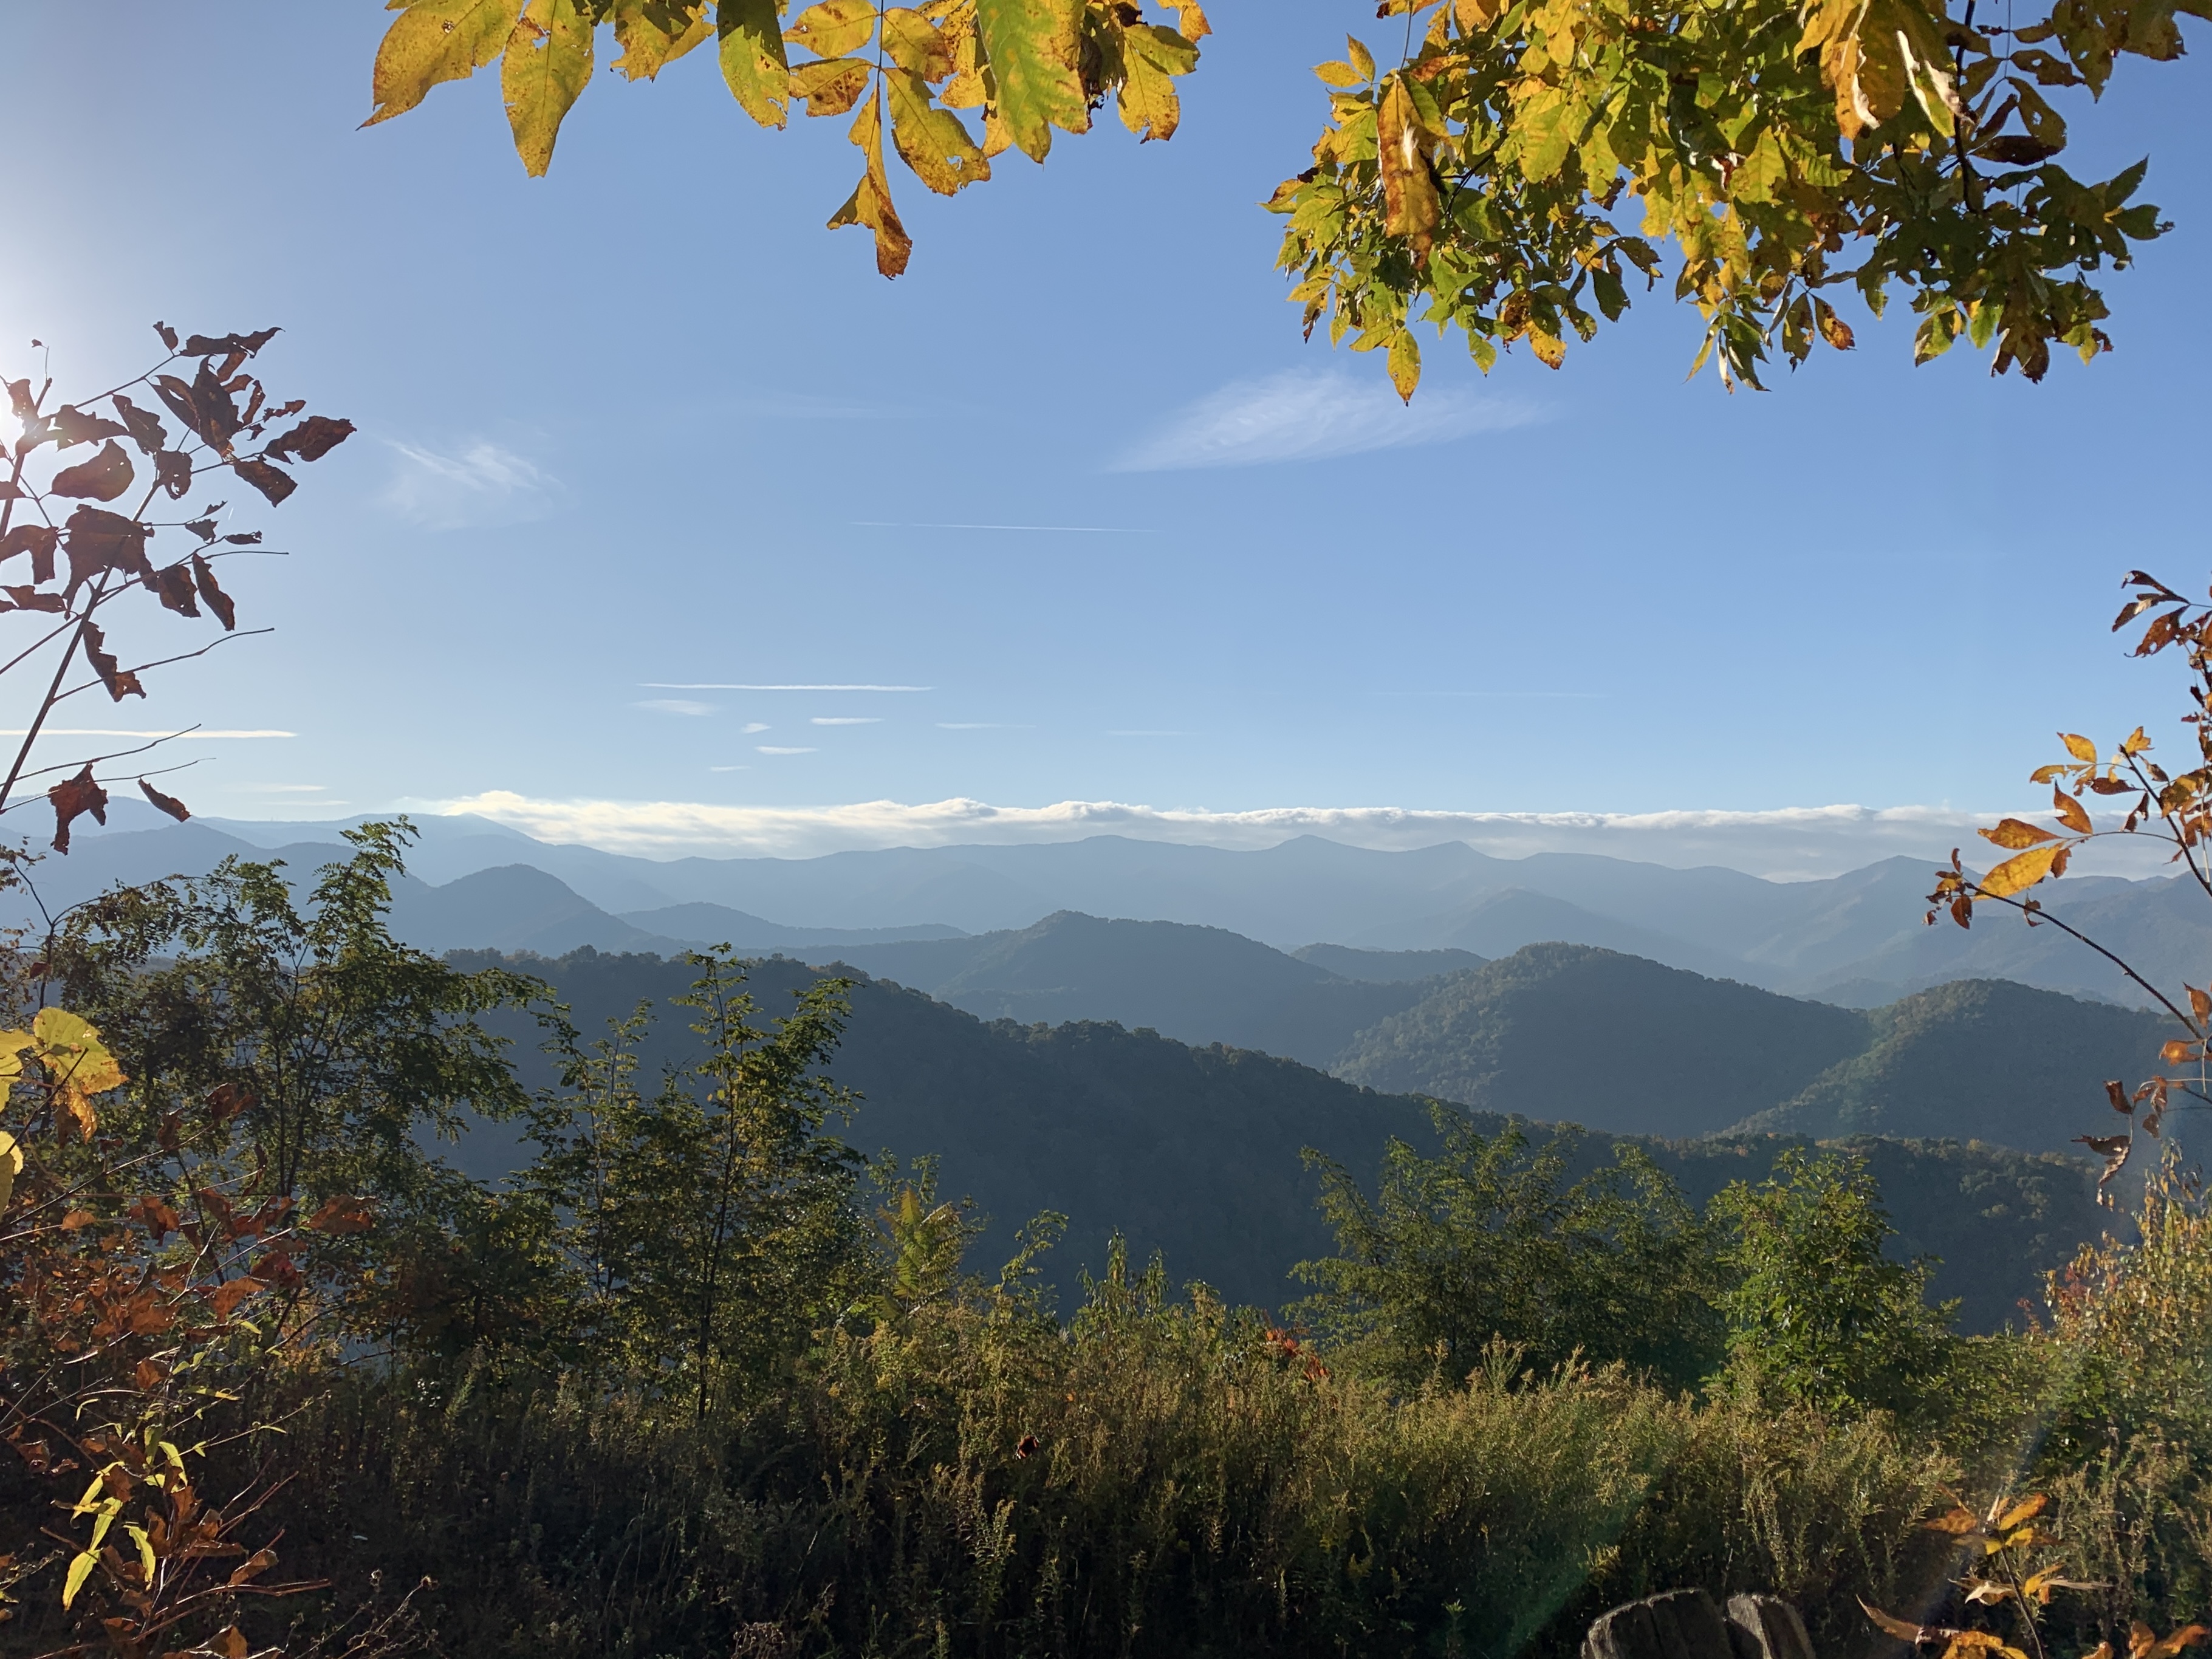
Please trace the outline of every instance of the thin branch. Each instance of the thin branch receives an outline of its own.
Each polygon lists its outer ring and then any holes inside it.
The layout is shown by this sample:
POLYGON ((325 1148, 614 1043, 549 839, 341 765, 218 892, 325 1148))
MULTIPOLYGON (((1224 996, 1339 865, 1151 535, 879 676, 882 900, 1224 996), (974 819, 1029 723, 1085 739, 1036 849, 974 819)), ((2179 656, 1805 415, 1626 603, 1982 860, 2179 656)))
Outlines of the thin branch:
MULTIPOLYGON (((226 633, 198 649, 172 657, 143 663, 118 672, 136 674, 199 657, 227 643, 274 632, 273 627, 233 633, 226 633)), ((54 698, 56 702, 94 688, 105 689, 105 681, 97 678, 74 687, 54 698)))
POLYGON ((2032 912, 2027 902, 2010 896, 1989 893, 1977 883, 1968 883, 1967 887, 1979 900, 1992 900, 2014 908, 2030 918, 2031 926, 2045 923, 2057 927, 2064 933, 2105 957, 2168 1011, 2190 1033, 2202 1040, 2204 1035, 2191 1018, 2184 1014, 2166 997, 2118 955, 2037 904, 2032 912))

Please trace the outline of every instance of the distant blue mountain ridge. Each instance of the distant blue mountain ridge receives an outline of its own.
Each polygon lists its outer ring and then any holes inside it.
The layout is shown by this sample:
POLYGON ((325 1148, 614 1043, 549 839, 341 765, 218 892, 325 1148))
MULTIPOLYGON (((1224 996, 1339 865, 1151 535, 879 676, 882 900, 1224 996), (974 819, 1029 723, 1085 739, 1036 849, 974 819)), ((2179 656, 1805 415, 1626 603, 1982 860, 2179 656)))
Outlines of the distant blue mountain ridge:
MULTIPOLYGON (((481 817, 426 816, 395 902, 395 929, 423 949, 668 951, 726 943, 744 952, 859 951, 1023 931, 1059 912, 1223 930, 1349 979, 1364 977, 1311 951, 1455 951, 1491 959, 1542 940, 1589 945, 1774 991, 1872 1006, 1954 979, 1999 979, 2127 1004, 2142 1000, 2111 966, 2053 929, 1992 916, 1969 932, 1922 923, 1934 872, 1920 860, 1897 857, 1829 879, 1780 883, 1719 867, 1680 869, 1585 854, 1498 859, 1455 842, 1407 852, 1374 851, 1304 836, 1263 851, 1237 851, 1107 836, 1061 843, 894 848, 795 859, 647 859, 542 842, 481 817)), ((50 909, 75 902, 114 882, 205 871, 224 854, 280 857, 302 873, 342 852, 336 823, 168 822, 136 802, 116 802, 106 832, 80 825, 76 851, 40 864, 33 876, 50 909)), ((2097 937, 2159 981, 2199 976, 2212 954, 2212 909, 2169 880, 2069 877, 2050 889, 2050 911, 2097 937)), ((36 911, 18 902, 0 919, 27 923, 36 911)))

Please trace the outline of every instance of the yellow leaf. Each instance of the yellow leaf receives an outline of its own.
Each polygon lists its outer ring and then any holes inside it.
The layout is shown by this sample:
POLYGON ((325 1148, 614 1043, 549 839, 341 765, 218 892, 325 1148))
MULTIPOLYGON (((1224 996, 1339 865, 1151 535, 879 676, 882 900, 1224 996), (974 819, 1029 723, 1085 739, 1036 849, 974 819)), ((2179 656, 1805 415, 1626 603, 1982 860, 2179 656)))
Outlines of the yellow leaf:
POLYGON ((1348 58, 1351 65, 1356 71, 1360 82, 1371 81, 1375 75, 1375 61, 1369 49, 1358 40, 1347 34, 1346 38, 1348 58))
POLYGON ((2051 874, 2053 861, 2063 847, 2055 843, 2038 847, 2003 861, 1982 878, 1978 885, 1982 896, 2002 898, 2021 892, 2041 882, 2051 874))
POLYGON ((1528 337, 1534 353, 1547 367, 1555 370, 1562 366, 1566 349, 1563 340, 1532 326, 1528 337))
POLYGON ((1089 104, 1080 76, 1082 0, 976 0, 976 19, 997 89, 993 114, 1003 124, 1014 145, 1036 161, 1043 161, 1050 146, 1052 127, 1081 134, 1089 129, 1089 104))
POLYGON ((1385 191, 1385 233, 1405 239, 1413 246, 1417 258, 1425 258, 1442 218, 1442 204, 1428 159, 1433 139, 1423 125, 1403 73, 1389 77, 1376 112, 1377 157, 1385 191))
POLYGON ((2093 822, 2079 802, 2054 786, 2054 809, 2066 827, 2080 834, 2094 833, 2093 822))
POLYGON ((612 21, 617 40, 623 51, 611 68, 631 80, 656 78, 659 70, 697 47, 715 31, 706 15, 703 0, 686 0, 676 6, 665 0, 616 0, 612 21))
POLYGON ((2142 727, 2139 726, 2120 745, 2120 753, 2130 756, 2148 750, 2152 745, 2142 727))
POLYGON ((928 85, 918 76, 903 70, 886 70, 885 76, 889 94, 894 144, 902 159, 931 191, 949 197, 967 185, 990 178, 990 166, 957 115, 934 104, 928 85))
POLYGON ((1185 0, 1181 4, 1176 0, 1164 0, 1169 8, 1176 11, 1179 21, 1177 31, 1187 40, 1194 44, 1213 32, 1201 6, 1185 0))
POLYGON ((2200 1052, 2200 1045, 2192 1042, 2173 1039, 2164 1043, 2161 1049, 2162 1063, 2172 1066, 2180 1066, 2191 1063, 2197 1058, 2200 1052))
POLYGON ((957 27, 939 27, 921 11, 908 8, 891 8, 882 14, 882 41, 884 53, 894 64, 930 83, 949 78, 957 66, 953 60, 960 36, 957 27))
POLYGON ((1924 1529, 1956 1535, 1965 1535, 1978 1531, 1981 1525, 1979 1519, 1962 1504, 1955 1504, 1954 1508, 1946 1513, 1926 1520, 1921 1524, 1924 1529))
POLYGON ((2173 1659, 2184 1648, 2203 1643, 2212 1635, 2212 1631, 2201 1624, 2191 1624, 2154 1643, 2148 1651, 2147 1659, 2173 1659))
POLYGON ((1125 79, 1117 96, 1117 108, 1126 127, 1143 141, 1170 139, 1180 123, 1180 103, 1172 78, 1194 70, 1199 55, 1194 48, 1176 33, 1151 25, 1127 27, 1121 37, 1125 79))
POLYGON ((1418 344, 1410 331, 1401 330, 1390 341, 1387 359, 1388 370, 1394 386, 1405 403, 1409 403, 1420 378, 1420 365, 1418 344))
POLYGON ((400 16, 392 24, 380 44, 372 75, 374 112, 363 125, 376 124, 414 109, 436 83, 467 77, 498 58, 507 45, 516 14, 512 0, 403 0, 400 16))
POLYGON ((851 111, 868 88, 874 71, 870 64, 860 59, 838 59, 806 62, 790 72, 788 83, 791 94, 806 103, 809 117, 836 116, 851 111))
POLYGON ((0 1210, 3 1210, 12 1196, 12 1188, 15 1179, 24 1167, 24 1158, 19 1144, 12 1133, 0 1130, 0 1210))
POLYGON ((779 21, 776 0, 717 0, 716 16, 720 64, 726 84, 736 100, 759 125, 779 129, 786 125, 789 83, 788 65, 779 21))
POLYGON ((2048 1494, 2037 1493, 2019 1500, 1994 1521, 1995 1530, 2002 1533, 2009 1531, 2044 1512, 2049 1503, 2048 1494))
POLYGON ((1364 85, 1370 77, 1362 75, 1352 64, 1336 60, 1331 60, 1316 66, 1314 73, 1326 85, 1339 88, 1351 88, 1364 85))
POLYGON ((878 272, 889 279, 902 275, 909 261, 913 244, 893 205, 883 163, 880 96, 863 103, 848 135, 851 143, 863 149, 866 159, 863 176, 852 195, 827 223, 830 229, 862 224, 874 233, 878 272))
POLYGON ((2011 851, 2058 839, 2053 833, 2013 817, 2005 817, 1993 829, 1982 829, 1976 833, 1997 846, 2011 851))
POLYGON ((2094 763, 2098 759, 2098 752, 2094 744, 2083 736, 2061 732, 2061 741, 2077 761, 2094 763))
POLYGON ((502 63, 501 82, 514 143, 530 177, 543 176, 548 169, 562 122, 590 80, 593 62, 593 24, 575 0, 530 0, 510 34, 502 63))
POLYGON ((784 33, 785 40, 805 46, 819 57, 828 58, 843 58, 869 41, 875 34, 877 14, 872 0, 824 0, 802 12, 784 33))
POLYGON ((56 1079, 88 1094, 96 1094, 122 1086, 127 1079, 96 1029, 80 1017, 58 1008, 46 1008, 35 1015, 33 1028, 38 1056, 56 1079))
POLYGON ((2212 1018, 2212 995, 2193 986, 2187 988, 2193 1014, 2200 1024, 2212 1018))
POLYGON ((97 1562, 97 1557, 92 1550, 82 1551, 72 1559, 65 1577, 61 1603, 65 1610, 69 1608, 97 1562))

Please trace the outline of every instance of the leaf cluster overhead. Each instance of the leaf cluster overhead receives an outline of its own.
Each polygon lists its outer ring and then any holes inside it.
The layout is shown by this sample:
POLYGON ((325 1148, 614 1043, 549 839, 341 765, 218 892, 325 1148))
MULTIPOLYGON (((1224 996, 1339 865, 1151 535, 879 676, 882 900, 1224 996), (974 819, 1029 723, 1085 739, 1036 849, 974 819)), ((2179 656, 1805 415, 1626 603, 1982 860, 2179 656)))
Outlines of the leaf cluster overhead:
POLYGON ((1394 383, 1409 398, 1420 372, 1415 325, 1461 330, 1481 366, 1518 341, 1550 367, 1629 306, 1629 277, 1662 278, 1662 242, 1675 243, 1674 297, 1695 302, 1707 322, 1697 368, 1712 359, 1727 384, 1759 386, 1759 366, 1777 353, 1794 368, 1821 338, 1840 350, 1854 342, 1832 299, 1852 289, 1877 315, 1900 289, 1918 317, 1916 361, 1939 356, 1962 337, 1995 350, 1993 369, 2041 380, 2057 346, 2089 356, 2108 349, 2106 303, 2089 275, 2129 264, 2136 244, 2164 232, 2156 208, 2135 201, 2147 161, 2100 181, 2078 179, 2059 161, 2069 129, 2053 99, 2066 88, 2102 93, 2119 54, 2179 57, 2176 10, 2206 15, 2205 0, 2067 0, 2014 10, 1892 0, 1383 0, 1377 16, 1403 21, 1404 52, 1393 66, 1352 39, 1345 59, 1319 66, 1333 108, 1310 168, 1279 186, 1269 205, 1288 220, 1280 258, 1308 326, 1387 354, 1394 383), (1633 230, 1620 222, 1632 200, 1642 211, 1633 230))
POLYGON ((928 190, 946 197, 992 176, 992 160, 1011 148, 1042 162, 1058 131, 1082 134, 1109 94, 1124 125, 1143 140, 1172 137, 1181 117, 1176 79, 1194 70, 1208 24, 1197 0, 1166 0, 1177 26, 1149 21, 1133 0, 929 0, 911 8, 866 0, 821 0, 793 14, 787 0, 387 0, 397 13, 374 60, 371 125, 414 109, 434 86, 496 64, 516 150, 532 176, 546 173, 562 124, 592 76, 604 29, 617 51, 608 68, 628 80, 654 79, 666 65, 711 43, 731 94, 758 125, 782 129, 794 103, 811 117, 850 117, 847 136, 861 152, 860 179, 828 226, 864 226, 873 234, 878 271, 893 277, 905 270, 914 246, 892 198, 885 144, 928 190))

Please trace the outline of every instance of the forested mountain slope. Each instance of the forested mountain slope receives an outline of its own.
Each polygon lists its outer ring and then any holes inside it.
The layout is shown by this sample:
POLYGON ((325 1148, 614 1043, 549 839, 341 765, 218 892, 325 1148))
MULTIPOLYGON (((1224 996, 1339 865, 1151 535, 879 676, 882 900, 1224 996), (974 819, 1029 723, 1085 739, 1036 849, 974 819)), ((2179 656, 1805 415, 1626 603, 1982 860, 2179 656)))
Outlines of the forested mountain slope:
POLYGON ((1334 1068, 1348 1079, 1387 1091, 1431 1094, 1476 1108, 1578 1122, 1612 1131, 1678 1137, 1716 1133, 1801 1091, 1833 1064, 1859 1052, 1868 1041, 1865 1016, 1850 1010, 1796 1000, 1592 946, 1542 943, 1441 982, 1419 1002, 1360 1035, 1334 1068))
MULTIPOLYGON (((1317 1187, 1299 1158, 1311 1146, 1365 1176, 1392 1135, 1431 1146, 1427 1103, 1401 1094, 1381 1094, 1285 1060, 1222 1047, 1196 1048, 1098 1021, 1042 1027, 981 1019, 919 994, 860 975, 852 992, 853 1018, 832 1074, 866 1097, 846 1136, 864 1149, 940 1157, 943 1192, 973 1196, 993 1224, 976 1255, 988 1267, 1010 1254, 1016 1226, 1044 1207, 1070 1215, 1069 1238, 1051 1265, 1063 1290, 1103 1264, 1108 1235, 1122 1230, 1138 1257, 1161 1249, 1175 1279, 1203 1278, 1231 1297, 1277 1307, 1302 1291, 1284 1276, 1294 1261, 1327 1253, 1333 1241, 1311 1205, 1317 1187)), ((1944 1142, 1870 1143, 1908 1250, 1943 1254, 1938 1293, 1966 1297, 1972 1321, 1997 1323, 2100 1224, 2081 1162, 1944 1142)), ((523 957, 514 963, 554 985, 588 1036, 644 999, 661 1003, 686 988, 691 969, 653 956, 579 952, 557 961, 523 957)), ((1647 1143, 1699 1200, 1732 1179, 1759 1179, 1795 1138, 1762 1135, 1702 1142, 1647 1143)), ((819 971, 785 958, 753 964, 753 988, 770 1015, 819 971)), ((664 1007, 643 1048, 647 1074, 689 1054, 688 1010, 664 1007)), ((465 1152, 480 1174, 499 1174, 514 1158, 513 1142, 494 1129, 465 1152)), ((527 1078, 540 1085, 553 1079, 527 1022, 510 1022, 527 1078)), ((1585 1156, 1605 1158, 1611 1137, 1592 1134, 1585 1156)), ((480 966, 497 958, 473 952, 455 959, 480 966)))
POLYGON ((2076 1135, 2104 1130, 2105 1080, 2118 1079, 2130 1088, 2158 1068, 2160 1044, 2172 1033, 2165 1015, 2088 1002, 2007 981, 1956 981, 1912 996, 1869 1014, 1872 1042, 1866 1050, 1835 1066, 1789 1100, 1746 1119, 1741 1129, 1814 1135, 1942 1133, 2039 1150, 2063 1150, 2076 1135))
POLYGON ((1109 1020, 1200 1044, 1224 1042, 1325 1066, 1362 1030, 1420 999, 1420 984, 1403 978, 1349 977, 1223 929, 1158 921, 1113 921, 1063 910, 1026 929, 945 940, 853 946, 829 952, 799 951, 809 961, 840 960, 986 1018, 1056 1024, 1071 1020, 1109 1020))
POLYGON ((1547 944, 1437 983, 1420 1002, 1359 1035, 1332 1068, 1351 1080, 1388 1091, 1431 1094, 1481 1109, 1575 1121, 1621 1133, 1700 1136, 1733 1128, 1826 1137, 1862 1133, 1983 1139, 2029 1152, 2071 1152, 2075 1137, 2106 1128, 2104 1079, 2136 1083, 2157 1069, 2160 1042, 2171 1034, 2154 1014, 2002 981, 1972 981, 1942 986, 1869 1013, 1789 998, 1587 947, 1547 944))

